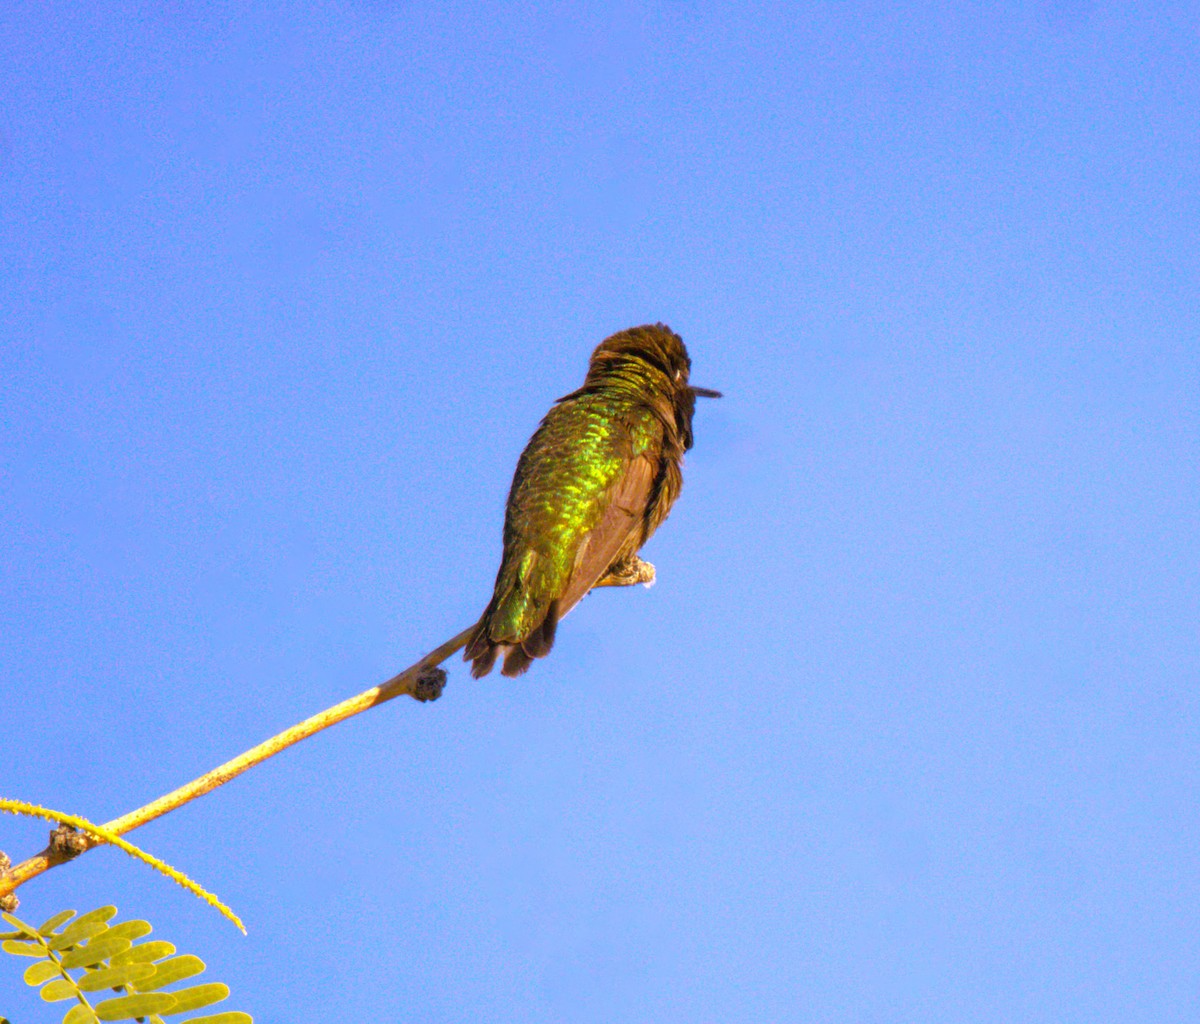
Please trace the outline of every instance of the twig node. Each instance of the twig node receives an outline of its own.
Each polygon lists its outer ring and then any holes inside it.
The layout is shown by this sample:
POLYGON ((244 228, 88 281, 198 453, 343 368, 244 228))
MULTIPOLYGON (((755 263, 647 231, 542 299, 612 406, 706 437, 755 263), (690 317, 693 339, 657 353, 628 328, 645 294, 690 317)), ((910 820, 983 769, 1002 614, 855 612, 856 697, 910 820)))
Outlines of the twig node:
POLYGON ((431 666, 422 670, 413 684, 412 695, 417 701, 426 702, 436 700, 441 696, 447 681, 447 672, 439 667, 431 666))

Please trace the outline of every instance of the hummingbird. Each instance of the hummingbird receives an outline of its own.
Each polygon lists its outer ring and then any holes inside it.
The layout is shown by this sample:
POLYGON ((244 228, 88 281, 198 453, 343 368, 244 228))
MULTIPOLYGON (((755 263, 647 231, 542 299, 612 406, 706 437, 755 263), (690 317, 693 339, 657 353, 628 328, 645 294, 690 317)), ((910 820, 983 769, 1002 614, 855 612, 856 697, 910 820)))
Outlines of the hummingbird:
POLYGON ((546 656, 553 646, 558 622, 594 587, 652 584, 656 569, 637 553, 667 516, 682 488, 682 456, 693 444, 692 421, 696 397, 722 397, 719 392, 689 384, 690 360, 682 338, 662 323, 629 328, 607 338, 594 350, 583 386, 556 401, 520 455, 507 500, 501 563, 490 602, 467 637, 464 654, 476 679, 490 672, 498 656, 503 655, 502 675, 513 677, 526 671, 534 659, 546 656))

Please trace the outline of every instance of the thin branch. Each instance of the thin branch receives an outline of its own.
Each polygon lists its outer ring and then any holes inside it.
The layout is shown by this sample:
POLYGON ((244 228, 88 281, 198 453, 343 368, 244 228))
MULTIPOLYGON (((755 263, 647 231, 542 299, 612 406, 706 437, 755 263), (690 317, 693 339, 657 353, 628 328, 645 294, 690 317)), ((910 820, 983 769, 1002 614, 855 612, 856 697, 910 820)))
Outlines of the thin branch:
POLYGON ((108 844, 116 847, 160 872, 215 908, 245 934, 245 926, 232 909, 197 883, 167 863, 139 848, 118 835, 81 817, 24 802, 0 798, 0 811, 31 816, 59 823, 67 828, 56 829, 51 838, 51 845, 55 850, 67 838, 60 833, 66 832, 72 840, 78 840, 77 848, 67 860, 87 850, 86 838, 94 838, 95 845, 108 844))
MULTIPOLYGON (((436 699, 444 683, 444 673, 436 667, 463 647, 473 626, 469 627, 391 679, 313 716, 271 738, 187 784, 146 805, 102 825, 104 831, 123 835, 209 792, 285 749, 335 724, 405 693, 421 701, 436 699)), ((7 870, 0 870, 0 898, 7 896, 24 883, 81 852, 104 843, 97 838, 86 836, 86 846, 67 856, 53 846, 7 870)))

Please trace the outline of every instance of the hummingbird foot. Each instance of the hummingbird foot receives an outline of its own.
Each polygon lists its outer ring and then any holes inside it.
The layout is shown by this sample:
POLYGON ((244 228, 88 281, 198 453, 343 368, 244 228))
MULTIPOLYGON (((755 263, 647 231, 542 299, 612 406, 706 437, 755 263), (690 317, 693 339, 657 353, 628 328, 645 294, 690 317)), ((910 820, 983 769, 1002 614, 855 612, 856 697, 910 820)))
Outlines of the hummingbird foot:
POLYGON ((654 565, 641 559, 636 555, 632 555, 622 561, 611 565, 605 574, 595 585, 596 587, 609 586, 630 586, 640 584, 650 587, 654 584, 656 577, 656 571, 654 565))

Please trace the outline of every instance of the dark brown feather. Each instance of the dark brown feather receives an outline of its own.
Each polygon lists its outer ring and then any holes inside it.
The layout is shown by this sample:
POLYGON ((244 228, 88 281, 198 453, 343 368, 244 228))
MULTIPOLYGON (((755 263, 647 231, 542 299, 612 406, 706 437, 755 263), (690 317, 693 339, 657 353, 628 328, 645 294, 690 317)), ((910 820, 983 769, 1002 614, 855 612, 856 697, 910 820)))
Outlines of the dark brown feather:
POLYGON ((488 644, 486 636, 477 631, 472 638, 471 649, 475 653, 467 653, 466 658, 472 661, 471 672, 472 676, 477 679, 485 676, 492 670, 500 650, 497 645, 488 644))
POLYGON ((534 658, 543 657, 549 653, 553 646, 559 615, 559 600, 552 600, 542 621, 520 645, 526 653, 534 658))
MULTIPOLYGON (((508 648, 502 665, 501 674, 506 677, 516 677, 527 671, 534 659, 519 645, 508 648)), ((492 650, 498 650, 498 646, 492 650)))

